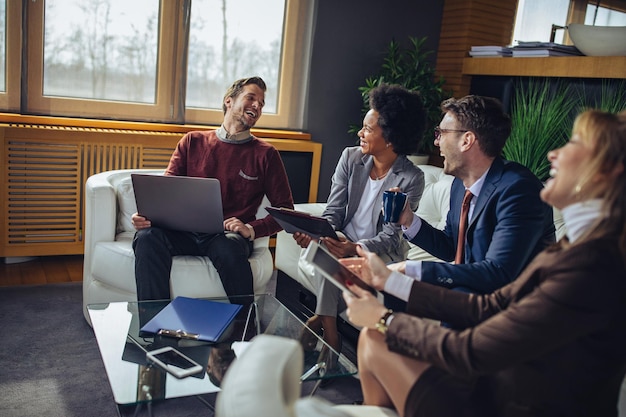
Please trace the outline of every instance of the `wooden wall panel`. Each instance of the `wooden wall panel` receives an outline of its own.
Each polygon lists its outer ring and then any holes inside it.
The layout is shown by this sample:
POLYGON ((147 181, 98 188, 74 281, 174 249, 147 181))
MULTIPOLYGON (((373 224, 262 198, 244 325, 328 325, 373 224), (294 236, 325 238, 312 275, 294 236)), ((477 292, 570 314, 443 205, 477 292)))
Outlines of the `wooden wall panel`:
POLYGON ((469 93, 470 83, 470 77, 462 75, 463 61, 467 56, 472 45, 506 45, 510 43, 513 27, 517 4, 517 0, 492 1, 488 0, 445 0, 436 68, 438 74, 443 76, 446 80, 446 88, 451 89, 455 97, 463 96, 469 93))

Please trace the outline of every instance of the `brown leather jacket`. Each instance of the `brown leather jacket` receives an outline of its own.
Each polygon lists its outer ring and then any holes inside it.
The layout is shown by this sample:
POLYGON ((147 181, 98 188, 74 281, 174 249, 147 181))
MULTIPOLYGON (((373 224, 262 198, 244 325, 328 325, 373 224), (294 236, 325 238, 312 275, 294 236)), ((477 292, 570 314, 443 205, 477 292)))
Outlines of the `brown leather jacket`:
POLYGON ((392 320, 387 335, 387 342, 391 350, 429 362, 449 373, 472 381, 480 388, 482 404, 488 404, 492 415, 501 416, 616 416, 619 391, 626 369, 626 269, 614 239, 601 239, 570 246, 566 249, 567 244, 557 244, 539 254, 514 282, 489 295, 466 294, 419 282, 413 284, 406 314, 399 314, 392 320), (463 331, 457 331, 429 323, 414 316, 431 318, 444 321, 463 331))

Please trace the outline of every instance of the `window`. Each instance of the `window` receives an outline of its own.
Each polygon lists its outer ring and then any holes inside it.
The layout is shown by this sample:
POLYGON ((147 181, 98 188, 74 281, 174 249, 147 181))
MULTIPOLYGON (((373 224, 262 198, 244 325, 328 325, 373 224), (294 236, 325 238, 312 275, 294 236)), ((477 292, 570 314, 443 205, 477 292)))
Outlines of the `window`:
POLYGON ((220 124, 223 116, 221 105, 224 92, 234 79, 259 74, 268 84, 264 114, 257 127, 301 128, 309 41, 312 22, 311 3, 292 0, 269 0, 261 2, 253 0, 41 0, 28 2, 26 19, 28 39, 25 98, 21 112, 46 115, 182 123, 220 124))
MULTIPOLYGON (((541 0, 519 0, 512 43, 514 44, 519 41, 534 41, 547 42, 550 40, 552 25, 565 26, 570 0, 553 0, 549 1, 541 0)), ((563 43, 563 31, 560 31, 555 38, 555 42, 559 43, 563 43)))
POLYGON ((282 32, 284 17, 285 0, 242 0, 227 2, 223 0, 193 0, 191 8, 191 17, 187 73, 186 107, 217 109, 222 109, 222 96, 233 80, 254 74, 261 76, 268 85, 264 113, 275 113, 278 79, 278 71, 282 46, 282 32))
POLYGON ((260 75, 267 84, 266 103, 260 123, 267 127, 281 127, 302 128, 304 101, 306 90, 308 49, 312 23, 313 1, 279 0, 192 0, 187 69, 187 85, 185 121, 195 123, 220 123, 223 117, 222 104, 223 95, 229 85, 236 79, 251 75, 260 75))
POLYGON ((626 12, 604 7, 594 4, 588 4, 586 9, 585 24, 589 25, 608 26, 626 26, 626 12))
POLYGON ((590 25, 609 26, 626 26, 626 0, 610 0, 598 1, 576 0, 519 0, 512 42, 513 44, 519 41, 535 41, 546 42, 550 41, 554 29, 554 42, 566 44, 570 43, 566 31, 563 27, 570 23, 582 23, 590 25))
POLYGON ((20 85, 21 63, 20 55, 21 51, 21 3, 13 1, 0 0, 0 109, 6 111, 19 111, 20 99, 20 85))
POLYGON ((83 98, 101 100, 146 103, 155 103, 157 66, 158 2, 153 0, 134 0, 130 2, 108 1, 95 1, 56 0, 44 2, 45 25, 43 55, 43 96, 83 98))

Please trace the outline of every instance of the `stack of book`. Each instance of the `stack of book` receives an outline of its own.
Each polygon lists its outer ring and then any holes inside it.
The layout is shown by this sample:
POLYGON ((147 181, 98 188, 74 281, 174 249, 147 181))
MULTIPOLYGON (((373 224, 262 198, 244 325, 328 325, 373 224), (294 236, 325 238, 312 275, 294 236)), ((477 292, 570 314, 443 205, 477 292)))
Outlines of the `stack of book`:
POLYGON ((516 46, 472 46, 469 55, 473 57, 537 57, 560 56, 576 56, 583 55, 575 46, 565 45, 549 42, 525 42, 519 41, 516 46))
POLYGON ((512 54, 511 48, 502 46, 472 46, 469 55, 473 57, 500 57, 511 56, 512 54))
POLYGON ((583 54, 574 46, 565 45, 549 42, 519 42, 517 46, 512 48, 512 57, 537 57, 560 56, 579 56, 583 54))

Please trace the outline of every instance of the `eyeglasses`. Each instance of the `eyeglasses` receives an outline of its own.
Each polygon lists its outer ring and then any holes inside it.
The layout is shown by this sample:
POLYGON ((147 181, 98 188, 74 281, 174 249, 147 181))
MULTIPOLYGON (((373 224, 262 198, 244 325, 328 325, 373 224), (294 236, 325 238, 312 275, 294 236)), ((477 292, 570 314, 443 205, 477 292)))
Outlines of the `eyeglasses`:
POLYGON ((442 129, 438 127, 437 126, 434 130, 434 135, 435 139, 439 139, 442 133, 455 132, 465 132, 468 130, 449 129, 442 129))

